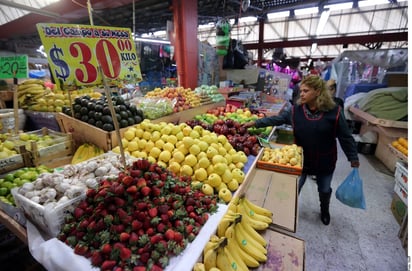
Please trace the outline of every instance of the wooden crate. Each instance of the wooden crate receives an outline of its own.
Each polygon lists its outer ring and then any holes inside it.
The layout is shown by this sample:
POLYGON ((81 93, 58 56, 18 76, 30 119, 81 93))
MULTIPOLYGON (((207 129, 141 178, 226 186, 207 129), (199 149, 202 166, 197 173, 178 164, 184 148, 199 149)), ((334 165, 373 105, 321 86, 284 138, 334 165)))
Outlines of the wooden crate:
POLYGON ((0 159, 0 174, 2 174, 15 170, 25 167, 31 166, 32 165, 30 153, 26 150, 24 146, 19 146, 15 148, 18 152, 18 154, 2 159, 0 159))
POLYGON ((69 157, 73 156, 74 150, 74 146, 71 134, 67 134, 53 131, 47 128, 43 128, 36 131, 30 132, 42 135, 48 135, 52 137, 52 144, 48 146, 43 147, 36 141, 31 141, 31 146, 30 150, 32 162, 32 166, 47 165, 55 161, 69 157))

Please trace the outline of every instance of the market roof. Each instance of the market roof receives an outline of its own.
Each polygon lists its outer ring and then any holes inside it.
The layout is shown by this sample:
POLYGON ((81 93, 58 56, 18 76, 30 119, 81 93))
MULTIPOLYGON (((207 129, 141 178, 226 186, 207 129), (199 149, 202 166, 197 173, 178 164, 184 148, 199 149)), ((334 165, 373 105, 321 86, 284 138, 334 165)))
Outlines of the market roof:
MULTIPOLYGON (((198 24, 203 26, 210 23, 211 27, 199 28, 199 39, 214 44, 215 30, 214 25, 218 20, 225 18, 233 20, 232 37, 241 40, 252 50, 258 47, 259 23, 255 21, 242 22, 247 18, 254 18, 265 22, 264 50, 266 55, 270 56, 274 50, 282 50, 285 55, 297 57, 332 58, 337 56, 344 50, 398 48, 407 48, 408 18, 408 2, 403 0, 371 1, 326 0, 320 1, 300 0, 198 0, 198 24), (316 33, 323 10, 329 14, 322 32, 316 33), (313 43, 317 43, 317 48, 311 49, 313 43), (335 9, 337 3, 341 5, 339 9, 335 9), (350 7, 344 7, 348 2, 350 7)), ((90 24, 90 17, 95 25, 128 27, 138 35, 149 34, 154 36, 159 31, 166 29, 167 21, 173 21, 172 1, 150 0, 46 0, 42 1, 32 0, 0 0, 0 49, 21 53, 34 54, 40 43, 36 28, 36 23, 57 23, 90 24), (89 17, 88 2, 92 15, 89 17)))

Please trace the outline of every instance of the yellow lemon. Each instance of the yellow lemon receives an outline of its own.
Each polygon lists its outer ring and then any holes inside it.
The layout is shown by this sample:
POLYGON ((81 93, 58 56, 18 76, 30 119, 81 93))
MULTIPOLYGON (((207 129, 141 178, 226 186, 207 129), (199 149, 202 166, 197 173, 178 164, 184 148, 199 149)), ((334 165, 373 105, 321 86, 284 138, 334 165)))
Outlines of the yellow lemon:
POLYGON ((178 151, 177 151, 173 153, 173 159, 178 163, 180 163, 184 161, 185 157, 185 156, 182 152, 178 151))
POLYGON ((130 141, 134 139, 135 137, 135 131, 131 129, 127 129, 129 130, 125 131, 124 135, 123 135, 126 140, 130 141))
POLYGON ((197 160, 196 156, 192 155, 194 154, 190 154, 186 156, 184 160, 184 164, 186 164, 192 167, 196 165, 197 164, 197 160))
POLYGON ((183 176, 191 176, 193 175, 193 171, 192 167, 186 164, 184 165, 182 165, 180 169, 180 174, 183 176))
POLYGON ((203 184, 202 187, 202 192, 206 195, 212 195, 214 194, 214 190, 213 187, 208 184, 203 184))
POLYGON ((199 168, 195 170, 194 176, 197 181, 203 181, 207 179, 208 175, 206 169, 203 168, 199 168))

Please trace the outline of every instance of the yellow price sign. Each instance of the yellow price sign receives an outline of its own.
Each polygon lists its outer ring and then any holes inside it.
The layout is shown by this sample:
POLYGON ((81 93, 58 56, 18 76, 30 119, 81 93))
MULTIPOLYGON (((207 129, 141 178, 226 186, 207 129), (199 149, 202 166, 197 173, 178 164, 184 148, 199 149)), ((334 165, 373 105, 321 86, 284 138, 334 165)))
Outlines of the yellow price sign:
POLYGON ((100 66, 105 77, 110 81, 114 83, 136 83, 142 80, 139 61, 130 29, 125 28, 82 25, 60 24, 37 24, 37 28, 42 42, 48 57, 51 73, 59 87, 65 89, 80 85, 97 85, 102 83, 102 79, 99 72, 98 67, 100 66))

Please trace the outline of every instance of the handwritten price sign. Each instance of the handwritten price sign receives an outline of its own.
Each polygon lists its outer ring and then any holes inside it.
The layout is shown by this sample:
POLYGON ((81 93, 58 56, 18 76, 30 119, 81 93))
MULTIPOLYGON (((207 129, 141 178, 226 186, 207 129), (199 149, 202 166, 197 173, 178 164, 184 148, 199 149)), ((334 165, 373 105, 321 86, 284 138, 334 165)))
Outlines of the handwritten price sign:
POLYGON ((65 89, 80 85, 97 85, 102 83, 102 79, 98 69, 100 64, 103 75, 111 81, 117 83, 124 82, 129 82, 136 83, 141 81, 141 75, 139 61, 137 56, 134 42, 130 30, 126 28, 106 27, 83 25, 57 24, 38 24, 37 28, 48 56, 51 72, 58 86, 65 89))
POLYGON ((0 57, 0 77, 1 79, 22 78, 28 78, 28 59, 27 55, 21 55, 19 56, 10 56, 0 57))

